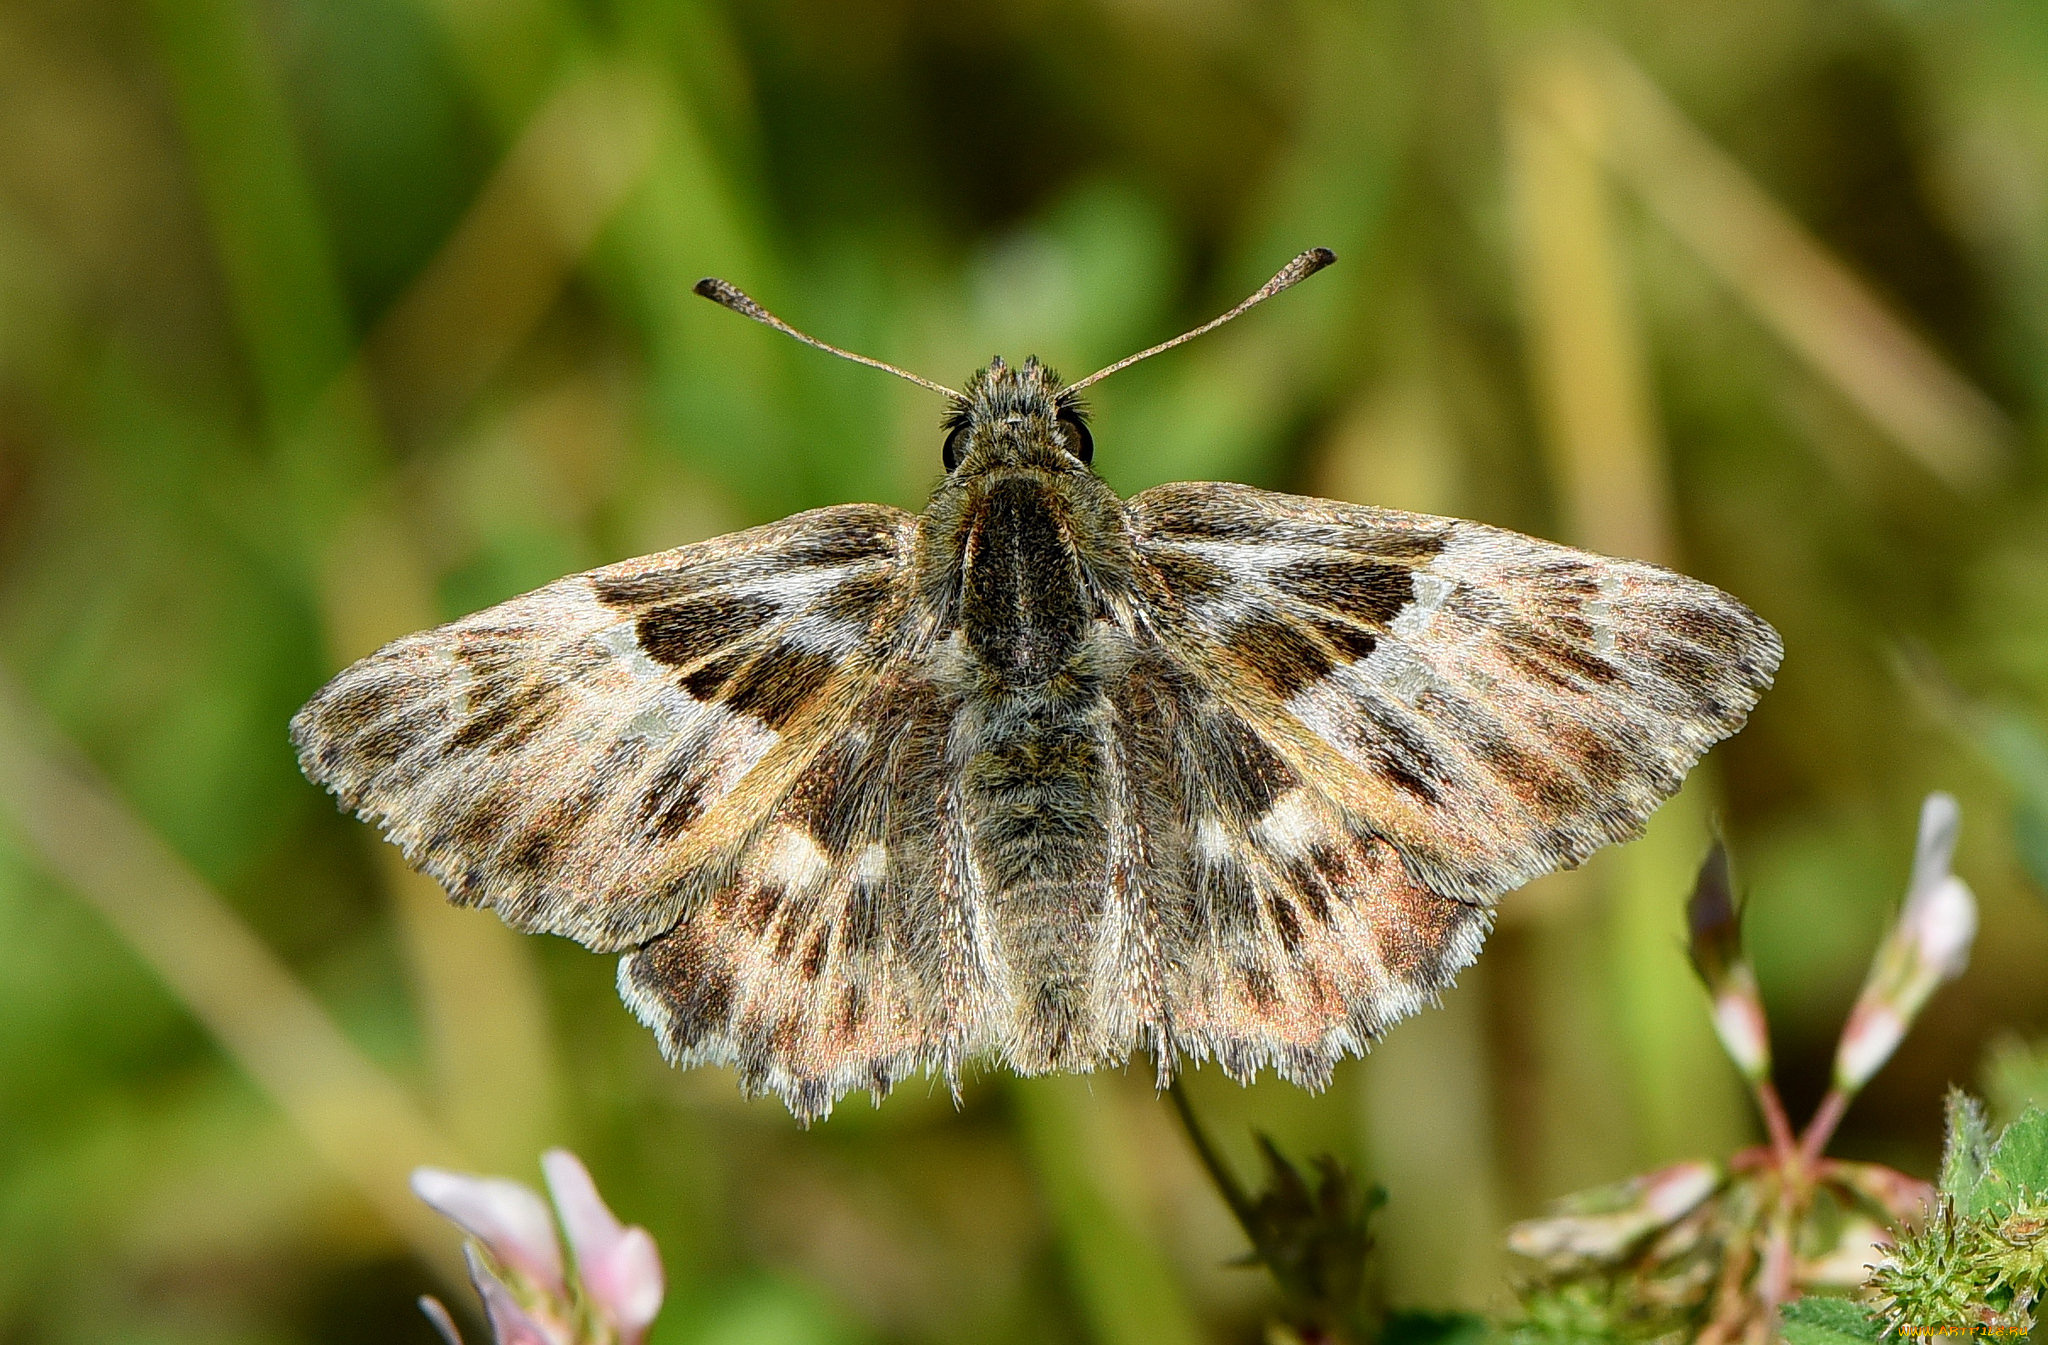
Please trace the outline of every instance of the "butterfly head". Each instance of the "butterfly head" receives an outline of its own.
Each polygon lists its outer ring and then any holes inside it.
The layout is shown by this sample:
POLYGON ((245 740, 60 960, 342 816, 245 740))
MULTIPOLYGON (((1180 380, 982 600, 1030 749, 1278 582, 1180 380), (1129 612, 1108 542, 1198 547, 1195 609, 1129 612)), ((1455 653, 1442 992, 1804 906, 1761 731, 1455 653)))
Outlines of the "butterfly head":
POLYGON ((1014 369, 998 356, 971 378, 944 420, 943 464, 949 474, 1008 466, 1030 466, 1057 472, 1089 470, 1094 448, 1081 402, 1053 370, 1031 357, 1014 369))

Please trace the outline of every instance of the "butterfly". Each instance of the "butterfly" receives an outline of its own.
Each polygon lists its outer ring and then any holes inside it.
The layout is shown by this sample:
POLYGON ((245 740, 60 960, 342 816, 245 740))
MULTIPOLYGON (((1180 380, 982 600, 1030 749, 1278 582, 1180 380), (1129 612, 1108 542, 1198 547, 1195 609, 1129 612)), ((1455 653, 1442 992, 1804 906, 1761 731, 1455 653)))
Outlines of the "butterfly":
POLYGON ((991 1056, 1021 1074, 1099 1068, 1148 1050, 1163 1085, 1184 1062, 1212 1060, 1241 1081, 1267 1068, 1308 1087, 1442 991, 1478 954, 1500 894, 1634 834, 1709 746, 1740 728, 1782 657, 1778 634, 1729 594, 1656 565, 1601 557, 1482 524, 1211 483, 1163 484, 1124 501, 1097 475, 1081 391, 1102 377, 1226 322, 1335 260, 1317 248, 1221 318, 1070 385, 1033 359, 1014 369, 998 358, 957 391, 799 333, 722 280, 696 291, 819 348, 908 378, 947 397, 940 479, 922 515, 874 504, 843 504, 569 577, 447 625, 401 639, 339 673, 291 721, 301 767, 467 905, 490 907, 512 925, 620 953, 620 994, 676 1064, 724 1063, 808 1124, 856 1088, 880 1095, 920 1070, 957 1089, 962 1066, 991 1056))

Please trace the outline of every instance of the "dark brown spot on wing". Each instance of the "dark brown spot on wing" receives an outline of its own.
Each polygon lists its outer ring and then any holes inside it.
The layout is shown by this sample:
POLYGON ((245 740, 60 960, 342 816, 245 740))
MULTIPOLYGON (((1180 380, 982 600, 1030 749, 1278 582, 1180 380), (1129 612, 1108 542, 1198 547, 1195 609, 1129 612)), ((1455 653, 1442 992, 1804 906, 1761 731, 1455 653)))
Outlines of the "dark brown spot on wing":
POLYGON ((1272 582, 1281 590, 1366 624, 1385 629, 1413 596, 1413 570, 1409 566, 1371 561, 1349 561, 1317 557, 1294 562, 1275 570, 1272 582))
POLYGON ((709 946, 701 931, 687 924, 646 946, 641 953, 644 981, 660 999, 667 1012, 667 1025, 672 1049, 684 1050, 728 1027, 738 988, 734 970, 709 946))
POLYGON ((1390 910, 1374 925, 1382 963, 1389 973, 1413 985, 1440 986, 1451 974, 1445 964, 1453 937, 1468 920, 1485 918, 1471 906, 1439 896, 1425 888, 1410 886, 1389 901, 1390 910))
POLYGON ((819 753, 804 776, 797 783, 786 806, 788 820, 805 831, 828 856, 837 859, 857 841, 877 835, 886 802, 885 779, 887 744, 877 741, 864 728, 841 733, 819 753))
POLYGON ((841 943, 843 955, 849 959, 864 958, 877 950, 881 943, 883 930, 881 900, 883 890, 879 884, 857 879, 848 893, 842 925, 841 943))
POLYGON ((1262 616, 1231 627, 1227 642, 1232 655, 1282 700, 1290 699, 1297 692, 1320 681, 1335 665, 1329 650, 1298 624, 1262 616))
POLYGON ((782 905, 787 892, 786 885, 773 877, 762 880, 744 900, 740 910, 740 920, 746 931, 757 938, 765 935, 782 905))
POLYGON ((1339 544, 1346 549, 1371 558, 1402 562, 1415 567, 1423 566, 1443 552, 1450 530, 1445 527, 1431 529, 1360 526, 1345 533, 1339 544))
POLYGON ((1378 635, 1371 630, 1336 618, 1317 618, 1314 622, 1315 631, 1348 661, 1357 661, 1370 656, 1378 646, 1378 635))
POLYGON ((636 809, 636 817, 644 833, 652 841, 667 841, 679 835, 701 817, 705 807, 704 793, 708 782, 701 761, 678 753, 667 760, 643 792, 636 809))
POLYGON ((685 677, 684 686, 698 699, 715 699, 734 712, 748 715, 779 732, 829 679, 840 661, 830 654, 783 642, 758 653, 734 671, 726 659, 713 661, 722 665, 714 671, 710 664, 685 677))
POLYGON ((1522 671, 1564 690, 1580 692, 1615 681, 1619 675, 1617 669, 1594 653, 1553 630, 1530 621, 1508 620, 1497 625, 1496 630, 1504 657, 1522 671))
POLYGON ((781 610, 777 602, 757 596, 712 594, 658 607, 642 616, 635 625, 639 646, 653 659, 668 666, 688 666, 760 628, 781 610))
POLYGON ((1280 795, 1300 783, 1299 777, 1263 738, 1236 716, 1221 711, 1205 718, 1192 736, 1190 768, 1209 781, 1216 807, 1228 823, 1240 828, 1249 827, 1261 819, 1280 795))
POLYGON ((786 548, 780 555, 789 565, 799 567, 833 567, 894 558, 898 540, 893 532, 878 529, 874 521, 856 518, 815 527, 786 548))
POLYGON ((1302 923, 1294 905, 1281 893, 1276 891, 1268 893, 1268 909, 1276 933, 1283 949, 1292 954, 1300 947, 1302 933, 1302 923))
POLYGON ((1248 877, 1234 858, 1220 857, 1201 864, 1196 873, 1194 914, 1197 922, 1211 938, 1223 943, 1253 936, 1258 926, 1256 894, 1248 877))
POLYGON ((1622 748, 1609 741, 1597 731, 1575 720, 1553 717, 1545 726, 1547 739, 1557 747, 1597 794, 1611 794, 1623 787, 1640 769, 1638 761, 1622 748))
POLYGON ((470 661, 478 671, 467 692, 472 713, 450 740, 451 749, 507 752, 523 746, 539 729, 553 718, 562 681, 545 671, 499 664, 492 658, 480 656, 470 661))
POLYGON ((1336 850, 1329 845, 1319 844, 1310 849, 1307 855, 1292 859, 1287 864, 1286 875, 1291 885, 1299 895, 1310 916, 1323 925, 1329 923, 1333 904, 1339 899, 1346 877, 1344 865, 1336 850))
POLYGON ((864 627, 870 625, 886 603, 896 584, 895 574, 885 570, 857 573, 835 584, 818 602, 816 610, 819 615, 853 625, 864 627))
POLYGON ((1196 554, 1180 550, 1162 549, 1150 554, 1150 563, 1174 598, 1185 603, 1213 598, 1228 591, 1232 584, 1231 574, 1226 568, 1196 554))
POLYGON ((715 701, 732 678, 748 665, 751 655, 747 649, 739 649, 712 658, 683 677, 682 686, 694 699, 704 702, 715 701))
POLYGON ((807 946, 799 967, 800 974, 806 980, 815 980, 820 974, 829 955, 833 927, 828 921, 817 928, 807 946))

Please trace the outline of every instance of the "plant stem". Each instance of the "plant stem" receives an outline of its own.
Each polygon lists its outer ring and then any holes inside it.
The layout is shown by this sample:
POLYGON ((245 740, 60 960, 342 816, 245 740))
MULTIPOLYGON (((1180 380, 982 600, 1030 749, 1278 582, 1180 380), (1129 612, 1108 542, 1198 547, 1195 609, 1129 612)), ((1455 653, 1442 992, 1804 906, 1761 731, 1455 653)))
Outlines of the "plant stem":
POLYGON ((1816 1113, 1809 1123, 1800 1141, 1799 1154, 1803 1168, 1809 1172, 1815 1169, 1842 1119, 1851 1100, 1851 1095, 1838 1086, 1830 1089, 1816 1113))
POLYGON ((1251 1202, 1233 1174, 1213 1147, 1195 1114, 1180 1079, 1176 1078, 1168 1084, 1167 1091, 1181 1125, 1209 1177, 1251 1243, 1255 1252, 1262 1252, 1251 1202))
POLYGON ((1767 1077, 1756 1082, 1754 1088, 1760 1111, 1765 1121, 1770 1144, 1774 1157, 1781 1167, 1790 1162, 1798 1149, 1785 1107, 1773 1081, 1767 1077))

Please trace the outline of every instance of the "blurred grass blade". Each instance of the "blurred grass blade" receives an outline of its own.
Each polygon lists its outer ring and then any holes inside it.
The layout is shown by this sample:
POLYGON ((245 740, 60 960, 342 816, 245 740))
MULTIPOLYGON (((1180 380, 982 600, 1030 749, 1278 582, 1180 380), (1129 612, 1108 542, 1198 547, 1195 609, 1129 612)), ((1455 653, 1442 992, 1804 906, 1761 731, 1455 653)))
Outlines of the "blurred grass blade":
MULTIPOLYGON (((1555 44, 1538 44, 1526 59, 1505 112, 1526 335, 1567 540, 1592 550, 1676 564, 1671 493, 1640 338, 1626 290, 1626 273, 1611 195, 1597 155, 1605 131, 1599 94, 1585 68, 1555 44)), ((1644 1162, 1669 1161, 1697 1149, 1729 1147, 1740 1132, 1743 1105, 1698 1008, 1679 937, 1681 897, 1690 888, 1709 811, 1710 789, 1699 773, 1651 818, 1642 838, 1598 856, 1587 869, 1606 895, 1613 1026, 1627 1049, 1644 1162)))
MULTIPOLYGON (((373 482, 388 457, 356 363, 350 359, 348 313, 325 227, 311 194, 286 113, 249 10, 240 0, 199 0, 194 5, 157 6, 161 46, 180 93, 181 122, 201 173, 208 174, 207 216, 242 319, 240 335, 256 369, 301 547, 319 573, 329 652, 338 666, 399 635, 435 622, 430 581, 391 523, 360 525, 380 508, 373 482), (323 387, 303 387, 310 370, 326 377, 323 387), (283 365, 267 354, 278 347, 294 352, 283 365)), ((532 1142, 544 1136, 552 1088, 540 1001, 530 953, 509 934, 441 912, 439 890, 384 858, 445 1094, 465 1133, 503 1160, 523 1160, 532 1142)), ((453 261, 428 273, 418 310, 461 326, 440 286, 470 282, 460 302, 473 302, 476 277, 459 247, 453 261)), ((531 182, 558 235, 593 232, 585 192, 531 182)), ((535 136, 538 173, 560 169, 562 121, 575 127, 598 115, 571 94, 535 136)), ((501 325, 472 319, 453 349, 476 350, 480 332, 507 340, 501 325)), ((577 182, 602 182, 607 173, 595 168, 577 182)))
POLYGON ((1362 1120, 1366 1134, 1367 1170, 1391 1195, 1390 1215, 1374 1224, 1385 1301, 1396 1304, 1481 1309, 1490 1304, 1505 1271, 1498 1232, 1504 1221, 1492 1120, 1500 1113, 1493 1080, 1488 1074, 1486 1008, 1493 966, 1485 960, 1461 974, 1458 986, 1434 1006, 1387 1035, 1363 1061, 1362 1120))
POLYGON ((1123 1114, 1112 1096, 1095 1096, 1090 1075, 1057 1075, 1013 1081, 1008 1091, 1052 1221, 1058 1231, 1078 1299, 1096 1345, 1198 1345, 1204 1338, 1182 1288, 1151 1230, 1144 1228, 1128 1185, 1135 1162, 1128 1151, 1135 1139, 1123 1131, 1123 1114))
POLYGON ((320 222, 315 196, 299 155, 283 96, 261 48, 261 34, 244 0, 151 0, 148 6, 189 150, 187 159, 199 182, 245 358, 249 361, 273 434, 293 427, 347 361, 352 344, 334 259, 320 222))
POLYGON ((402 1089, 359 1051, 297 979, 190 867, 138 819, 5 675, 0 675, 0 807, 44 864, 97 910, 248 1074, 267 1091, 323 1158, 351 1182, 420 1258, 455 1286, 467 1283, 453 1244, 437 1217, 412 1197, 406 1179, 416 1164, 461 1165, 459 1151, 429 1123, 402 1089))
POLYGON ((1535 379, 1566 532, 1574 543, 1606 553, 1665 563, 1673 562, 1670 491, 1653 414, 1640 333, 1627 294, 1612 200, 1595 154, 1604 136, 1596 91, 1582 68, 1547 47, 1528 59, 1507 114, 1520 274, 1535 379))
POLYGON ((294 525, 319 553, 319 539, 345 512, 355 492, 374 476, 382 457, 372 410, 359 381, 347 373, 353 349, 351 324, 334 253, 259 26, 246 0, 153 0, 149 6, 160 56, 172 87, 188 163, 198 180, 243 359, 247 361, 294 525))
MULTIPOLYGON (((1586 145, 1602 155, 1658 216, 1758 317, 1928 471, 1958 491, 1979 491, 2006 470, 2014 431, 2004 413, 1908 326, 1857 276, 1695 126, 1639 69, 1613 48, 1586 43, 1571 57, 1603 103, 1608 134, 1586 145)), ((1581 135, 1587 122, 1560 120, 1560 126, 1581 135)))
POLYGON ((371 336, 367 353, 391 416, 407 439, 422 438, 460 413, 499 365, 539 323, 604 226, 642 177, 651 162, 658 125, 658 96, 647 80, 616 66, 589 68, 559 87, 533 117, 449 239, 371 336))

